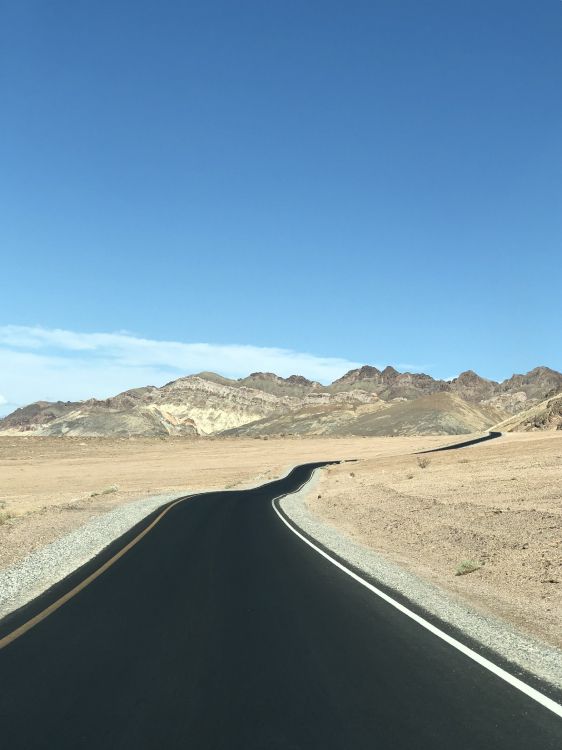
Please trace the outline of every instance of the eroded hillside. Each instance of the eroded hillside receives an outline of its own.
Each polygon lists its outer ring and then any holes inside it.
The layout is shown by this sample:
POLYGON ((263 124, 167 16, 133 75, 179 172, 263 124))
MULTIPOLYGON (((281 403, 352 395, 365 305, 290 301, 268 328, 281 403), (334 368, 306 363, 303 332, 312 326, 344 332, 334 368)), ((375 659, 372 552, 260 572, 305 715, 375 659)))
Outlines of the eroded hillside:
POLYGON ((562 391, 562 374, 545 367, 536 368, 525 375, 515 375, 501 383, 482 378, 471 370, 450 381, 437 380, 424 373, 402 373, 391 367, 381 370, 367 365, 349 372, 327 386, 298 375, 283 378, 271 373, 254 373, 237 381, 207 372, 179 378, 161 387, 149 386, 130 390, 104 400, 93 399, 79 402, 37 402, 17 410, 0 421, 0 434, 20 434, 84 436, 121 436, 209 435, 222 433, 253 436, 280 434, 349 435, 461 434, 488 428, 512 415, 538 406, 544 399, 562 391))

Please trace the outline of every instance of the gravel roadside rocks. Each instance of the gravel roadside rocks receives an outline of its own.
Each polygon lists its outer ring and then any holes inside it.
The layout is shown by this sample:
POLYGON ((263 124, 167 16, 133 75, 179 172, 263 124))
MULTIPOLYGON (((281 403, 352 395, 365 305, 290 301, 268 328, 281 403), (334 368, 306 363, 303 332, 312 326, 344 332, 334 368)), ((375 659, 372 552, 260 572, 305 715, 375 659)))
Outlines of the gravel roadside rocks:
POLYGON ((134 526, 149 514, 171 500, 181 497, 188 493, 179 494, 163 494, 128 503, 96 517, 70 533, 43 547, 36 550, 19 562, 5 569, 0 571, 0 618, 24 605, 97 555, 108 545, 134 526))
POLYGON ((363 571, 367 577, 398 592, 430 614, 460 630, 487 648, 495 652, 502 658, 535 675, 558 689, 562 689, 562 652, 557 649, 519 632, 507 623, 497 618, 481 614, 464 603, 456 600, 446 592, 410 573, 371 549, 357 543, 309 511, 307 502, 318 490, 320 479, 320 471, 316 471, 310 482, 298 492, 287 496, 280 501, 281 508, 299 529, 357 569, 363 571))

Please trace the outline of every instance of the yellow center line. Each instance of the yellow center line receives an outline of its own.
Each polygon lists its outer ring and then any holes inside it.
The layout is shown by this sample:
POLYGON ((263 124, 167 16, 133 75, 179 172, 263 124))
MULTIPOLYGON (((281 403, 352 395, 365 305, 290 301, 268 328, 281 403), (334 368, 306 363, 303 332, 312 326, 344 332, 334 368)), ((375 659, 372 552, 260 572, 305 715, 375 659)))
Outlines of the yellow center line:
POLYGON ((155 520, 124 547, 95 571, 69 591, 39 613, 17 628, 7 635, 0 639, 0 650, 14 641, 57 610, 81 591, 113 565, 133 547, 157 525, 167 513, 179 503, 191 498, 193 495, 180 498, 164 509, 155 520))

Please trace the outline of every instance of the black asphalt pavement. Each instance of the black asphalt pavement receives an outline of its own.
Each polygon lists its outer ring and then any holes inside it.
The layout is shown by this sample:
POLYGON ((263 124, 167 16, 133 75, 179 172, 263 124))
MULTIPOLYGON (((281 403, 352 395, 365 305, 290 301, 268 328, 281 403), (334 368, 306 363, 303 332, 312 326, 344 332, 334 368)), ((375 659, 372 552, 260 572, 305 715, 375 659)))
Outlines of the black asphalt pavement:
POLYGON ((433 453, 438 452, 460 449, 468 447, 502 437, 502 433, 497 431, 489 431, 486 435, 476 438, 475 438, 462 442, 437 448, 434 448, 422 451, 418 451, 417 454, 433 453))
MULTIPOLYGON (((562 720, 383 601, 314 551, 287 528, 272 508, 271 499, 300 485, 310 474, 314 465, 298 467, 285 479, 251 490, 199 495, 174 506, 144 538, 78 594, 0 652, 0 745, 7 750, 123 749, 258 750, 363 750, 561 750, 562 720)), ((34 614, 88 571, 84 571, 0 625, 0 638, 34 614)))

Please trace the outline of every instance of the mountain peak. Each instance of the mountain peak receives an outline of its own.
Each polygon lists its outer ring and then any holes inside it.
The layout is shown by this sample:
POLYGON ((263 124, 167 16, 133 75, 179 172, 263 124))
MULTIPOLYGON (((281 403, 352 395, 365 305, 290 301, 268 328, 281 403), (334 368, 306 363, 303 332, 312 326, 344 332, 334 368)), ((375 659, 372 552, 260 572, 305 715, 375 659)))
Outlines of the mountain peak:
POLYGON ((400 373, 393 367, 389 365, 387 365, 381 373, 384 378, 393 378, 399 375, 400 373))
POLYGON ((530 370, 526 375, 530 377, 553 376, 556 377, 560 376, 560 373, 547 366, 538 366, 530 370))
POLYGON ((375 367, 368 365, 363 365, 362 367, 348 371, 348 372, 338 379, 334 381, 334 384, 339 383, 354 383, 358 381, 373 378, 378 378, 382 372, 375 367))
POLYGON ((457 378, 455 378, 453 382, 468 383, 483 382, 491 382, 486 379, 480 376, 473 370, 468 370, 460 373, 457 378))
POLYGON ((489 380, 482 377, 472 370, 468 370, 461 373, 449 383, 452 390, 462 397, 472 402, 476 402, 491 398, 495 395, 498 384, 494 381, 489 380))
POLYGON ((286 382, 295 385, 310 386, 314 385, 314 382, 310 380, 303 376, 294 374, 284 379, 286 382))
POLYGON ((274 373, 270 372, 265 372, 257 371, 249 374, 246 378, 242 378, 242 380, 257 379, 271 380, 272 381, 282 380, 282 378, 274 373))

